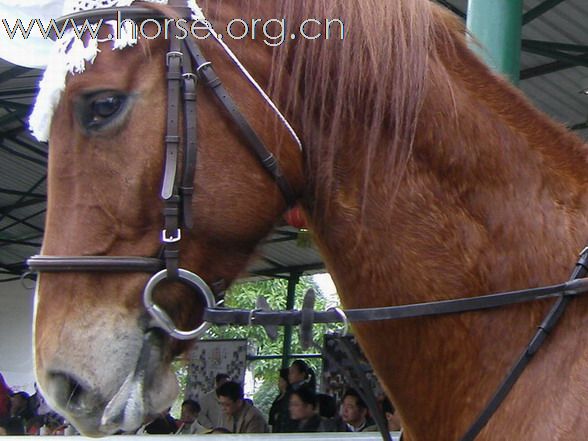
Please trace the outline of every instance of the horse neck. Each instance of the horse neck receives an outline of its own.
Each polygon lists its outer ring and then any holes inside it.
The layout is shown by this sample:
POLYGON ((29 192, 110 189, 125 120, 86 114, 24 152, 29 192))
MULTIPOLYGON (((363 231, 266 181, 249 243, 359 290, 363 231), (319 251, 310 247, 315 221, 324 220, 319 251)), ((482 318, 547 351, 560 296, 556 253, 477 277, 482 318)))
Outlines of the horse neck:
MULTIPOLYGON (((427 91, 419 119, 412 153, 398 189, 387 187, 385 139, 370 164, 370 184, 362 193, 360 172, 365 171, 361 142, 351 120, 337 141, 343 146, 333 165, 336 185, 327 194, 308 187, 305 204, 311 214, 318 245, 337 286, 345 308, 401 304, 530 287, 566 280, 588 233, 588 210, 586 198, 586 149, 581 141, 536 111, 519 92, 492 74, 460 42, 447 50, 438 45, 438 52, 430 56, 427 91)), ((460 436, 474 419, 528 341, 549 306, 549 301, 486 312, 440 318, 357 325, 354 329, 369 358, 398 407, 411 440, 451 440, 460 436)), ((574 366, 570 353, 555 345, 530 368, 503 408, 522 411, 519 395, 538 398, 528 406, 519 426, 534 420, 533 431, 553 430, 553 416, 536 421, 540 408, 557 393, 558 378, 547 376, 553 395, 545 394, 545 385, 527 379, 550 371, 546 366, 574 366)), ((585 302, 575 302, 557 332, 557 341, 581 339, 577 323, 587 316, 585 302)), ((320 165, 308 160, 306 176, 321 173, 320 165)), ((491 424, 509 423, 500 410, 491 424)), ((588 374, 588 366, 578 365, 582 377, 588 374)))

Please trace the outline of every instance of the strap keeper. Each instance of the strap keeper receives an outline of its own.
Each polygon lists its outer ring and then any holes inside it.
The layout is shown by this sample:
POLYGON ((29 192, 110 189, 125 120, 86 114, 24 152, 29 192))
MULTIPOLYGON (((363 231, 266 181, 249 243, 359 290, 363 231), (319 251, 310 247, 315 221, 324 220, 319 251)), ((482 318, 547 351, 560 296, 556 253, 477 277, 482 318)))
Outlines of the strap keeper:
POLYGON ((174 216, 174 217, 179 215, 179 208, 176 204, 175 206, 168 206, 164 207, 163 212, 164 216, 174 216))
POLYGON ((182 77, 181 73, 178 72, 168 71, 166 75, 167 80, 178 80, 182 79, 182 77))
POLYGON ((180 140, 180 137, 177 135, 166 135, 165 138, 165 143, 175 144, 179 144, 180 140))
POLYGON ((274 155, 270 153, 266 158, 262 159, 262 164, 273 173, 277 168, 278 163, 274 155))
MULTIPOLYGON (((168 235, 167 229, 162 230, 161 237, 162 242, 167 244, 179 242, 181 239, 181 230, 178 228, 176 231, 168 235)), ((179 250, 173 250, 167 247, 164 250, 164 256, 166 260, 171 257, 172 258, 177 258, 179 255, 179 250)))
POLYGON ((182 186, 178 189, 180 190, 180 194, 183 196, 191 197, 193 195, 194 191, 194 187, 192 186, 182 186))

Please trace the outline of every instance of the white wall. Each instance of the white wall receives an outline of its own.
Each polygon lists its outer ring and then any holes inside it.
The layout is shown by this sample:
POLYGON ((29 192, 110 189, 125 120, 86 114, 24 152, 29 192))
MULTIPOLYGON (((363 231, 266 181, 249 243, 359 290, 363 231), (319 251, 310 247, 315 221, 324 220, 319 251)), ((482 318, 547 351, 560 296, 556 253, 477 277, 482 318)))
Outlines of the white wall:
MULTIPOLYGON (((33 289, 25 289, 20 281, 0 283, 0 371, 3 375, 7 384, 15 390, 27 390, 30 394, 33 390, 34 377, 33 375, 32 342, 33 289)), ((26 280, 27 286, 32 284, 31 280, 26 280)))

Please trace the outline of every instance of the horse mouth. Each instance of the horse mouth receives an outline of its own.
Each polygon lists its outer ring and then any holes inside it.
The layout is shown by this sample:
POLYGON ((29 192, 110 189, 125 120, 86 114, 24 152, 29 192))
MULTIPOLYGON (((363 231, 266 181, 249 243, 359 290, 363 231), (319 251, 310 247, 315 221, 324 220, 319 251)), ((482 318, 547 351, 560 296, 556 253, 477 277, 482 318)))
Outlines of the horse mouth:
MULTIPOLYGON (((94 437, 106 436, 122 432, 133 433, 171 403, 166 398, 173 399, 174 386, 161 381, 165 376, 164 349, 164 337, 161 331, 152 329, 145 332, 136 363, 113 396, 108 400, 95 389, 87 385, 82 381, 66 373, 60 372, 51 373, 47 383, 50 400, 50 404, 63 414, 84 435, 94 437), (172 393, 165 393, 169 388, 172 393)), ((175 383, 175 376, 172 376, 170 383, 175 383)))
POLYGON ((144 336, 143 342, 135 368, 126 378, 118 391, 106 405, 100 421, 100 427, 103 432, 114 433, 120 430, 127 432, 133 432, 141 426, 150 412, 150 402, 145 392, 152 386, 156 370, 151 367, 160 364, 162 357, 162 339, 160 331, 152 329, 147 331, 144 336))

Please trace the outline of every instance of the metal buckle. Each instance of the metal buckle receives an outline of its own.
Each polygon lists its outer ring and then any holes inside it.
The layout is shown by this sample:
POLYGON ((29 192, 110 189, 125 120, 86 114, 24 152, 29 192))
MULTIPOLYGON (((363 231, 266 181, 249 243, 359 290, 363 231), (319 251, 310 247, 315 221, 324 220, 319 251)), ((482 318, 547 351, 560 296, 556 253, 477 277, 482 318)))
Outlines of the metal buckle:
POLYGON ((195 82, 197 81, 197 77, 195 73, 189 72, 185 72, 187 73, 183 73, 182 76, 185 80, 189 80, 191 79, 195 81, 195 82))
POLYGON ((167 230, 167 229, 162 230, 161 239, 163 243, 175 243, 180 241, 181 239, 181 231, 178 227, 176 230, 174 235, 169 235, 168 237, 167 230))
POLYGON ((340 318, 342 319, 343 323, 343 329, 341 333, 342 338, 343 337, 349 335, 349 331, 350 323, 348 318, 345 312, 341 309, 337 307, 333 307, 335 308, 328 308, 331 310, 335 311, 340 318))
POLYGON ((263 310, 259 308, 257 308, 249 311, 248 320, 248 326, 251 326, 255 324, 255 313, 263 310))
POLYGON ((196 72, 196 74, 200 75, 200 71, 205 68, 212 65, 212 63, 210 62, 206 62, 197 67, 196 72))
POLYGON ((182 60, 184 55, 183 52, 175 51, 168 51, 166 55, 166 66, 169 66, 171 56, 172 57, 178 57, 182 60))
MULTIPOLYGON (((205 321, 201 325, 194 329, 189 331, 184 331, 177 328, 169 314, 153 301, 153 292, 156 286, 162 281, 167 279, 167 270, 163 270, 151 277, 144 289, 143 296, 143 302, 145 307, 158 326, 165 331, 171 336, 180 340, 188 340, 197 338, 205 332, 211 324, 205 321)), ((182 269, 178 269, 178 276, 179 281, 186 284, 197 291, 204 299, 206 303, 205 308, 211 308, 215 307, 215 300, 212 292, 206 282, 197 275, 189 271, 182 269)))

